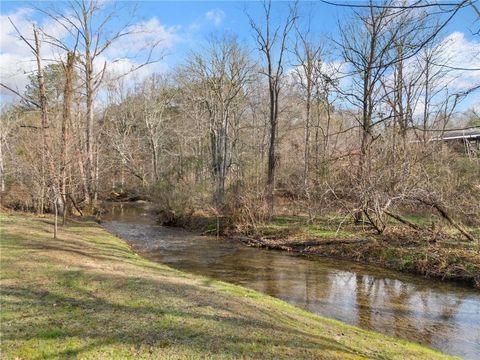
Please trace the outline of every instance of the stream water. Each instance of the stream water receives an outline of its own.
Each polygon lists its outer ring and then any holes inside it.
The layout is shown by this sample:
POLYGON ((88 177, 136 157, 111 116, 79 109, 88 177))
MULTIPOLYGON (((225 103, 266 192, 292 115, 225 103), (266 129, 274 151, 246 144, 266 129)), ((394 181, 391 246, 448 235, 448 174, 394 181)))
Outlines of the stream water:
POLYGON ((284 300, 297 306, 318 314, 343 321, 347 323, 426 345, 446 353, 459 356, 466 359, 480 359, 480 292, 460 285, 435 281, 378 268, 350 262, 316 257, 308 257, 282 252, 247 247, 238 241, 220 238, 199 236, 180 229, 157 226, 143 205, 133 204, 105 204, 108 211, 103 218, 103 226, 109 231, 125 239, 136 251, 146 258, 189 272, 244 286, 284 300))

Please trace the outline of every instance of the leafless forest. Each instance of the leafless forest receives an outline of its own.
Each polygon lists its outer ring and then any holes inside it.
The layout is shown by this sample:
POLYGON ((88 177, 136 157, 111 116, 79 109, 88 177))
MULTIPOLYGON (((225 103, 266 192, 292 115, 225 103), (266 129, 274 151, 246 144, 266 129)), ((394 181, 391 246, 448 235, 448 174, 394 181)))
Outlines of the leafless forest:
MULTIPOLYGON (((154 39, 142 50, 140 66, 112 76, 101 55, 117 42, 144 30, 131 28, 127 19, 124 24, 112 23, 115 9, 93 1, 75 1, 62 8, 37 8, 69 31, 69 39, 60 39, 33 24, 29 33, 18 31, 18 40, 35 55, 37 67, 26 89, 7 87, 17 101, 4 107, 1 115, 0 158, 2 207, 58 215, 58 224, 73 216, 101 214, 102 200, 152 200, 160 220, 171 225, 194 217, 215 218, 216 230, 238 228, 252 230, 280 215, 298 216, 306 225, 327 220, 338 230, 351 223, 382 235, 392 227, 423 235, 441 231, 463 242, 476 241, 480 219, 479 112, 461 106, 467 98, 479 91, 480 84, 456 93, 448 86, 459 70, 477 72, 480 68, 458 69, 444 56, 440 34, 461 8, 480 14, 476 1, 464 0, 441 6, 433 2, 378 1, 352 8, 349 18, 339 21, 339 37, 332 38, 310 31, 310 19, 302 15, 302 3, 264 3, 261 17, 244 11, 251 28, 252 42, 244 43, 233 33, 216 34, 204 40, 200 51, 192 51, 175 69, 143 78, 135 75, 138 70, 161 60, 153 50, 160 44, 154 39), (47 61, 41 49, 47 44, 56 48, 60 61, 47 61), (277 6, 289 7, 278 17, 277 6)), ((479 37, 480 21, 467 30, 479 37)))

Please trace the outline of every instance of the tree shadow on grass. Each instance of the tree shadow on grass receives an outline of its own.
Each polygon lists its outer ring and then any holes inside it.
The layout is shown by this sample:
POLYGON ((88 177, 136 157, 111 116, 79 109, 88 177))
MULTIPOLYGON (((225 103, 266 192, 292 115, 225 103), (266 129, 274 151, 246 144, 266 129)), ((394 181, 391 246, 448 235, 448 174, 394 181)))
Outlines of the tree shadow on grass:
MULTIPOLYGON (((22 232, 9 234, 15 241, 9 241, 1 246, 22 251, 21 258, 26 259, 35 270, 35 262, 53 264, 41 283, 36 274, 26 274, 19 271, 23 263, 13 261, 12 266, 22 276, 1 289, 2 314, 9 314, 2 322, 2 341, 10 347, 33 344, 46 347, 37 358, 74 357, 97 351, 97 358, 104 347, 117 347, 125 350, 146 348, 161 355, 163 349, 177 349, 194 354, 217 354, 232 357, 252 357, 328 358, 328 354, 340 357, 367 356, 369 350, 352 348, 322 334, 322 329, 331 334, 338 328, 318 320, 304 327, 287 311, 270 306, 261 301, 256 302, 218 290, 208 282, 201 285, 184 278, 176 270, 139 261, 129 250, 113 243, 76 240, 49 239, 43 234, 37 237, 22 232), (78 269, 86 259, 93 260, 96 269, 78 269), (113 262, 118 265, 118 271, 102 271, 103 267, 109 267, 113 262), (36 250, 45 252, 49 258, 30 256, 36 250)), ((17 255, 9 254, 10 260, 17 255)))
POLYGON ((3 250, 38 251, 47 254, 55 263, 67 266, 71 266, 75 263, 81 266, 84 262, 82 258, 91 260, 95 264, 101 264, 107 261, 117 265, 122 268, 126 265, 130 265, 136 267, 140 267, 144 270, 162 271, 165 275, 172 274, 177 274, 180 278, 185 276, 179 271, 160 264, 157 265, 146 260, 140 263, 140 258, 127 247, 106 242, 91 243, 90 241, 71 239, 66 240, 61 238, 56 239, 41 237, 37 237, 27 234, 10 233, 9 231, 4 231, 2 235, 2 241, 1 246, 3 250), (73 260, 62 255, 77 255, 79 260, 73 260))
POLYGON ((17 234, 13 235, 7 231, 2 234, 4 239, 2 247, 6 249, 31 250, 42 250, 66 252, 88 257, 92 259, 103 260, 119 260, 123 261, 127 258, 134 258, 135 256, 128 248, 108 243, 103 243, 93 244, 86 241, 71 239, 66 240, 61 238, 53 239, 36 238, 29 234, 21 235, 17 234))
POLYGON ((59 349, 51 349, 50 357, 76 356, 84 352, 108 345, 120 345, 129 348, 149 348, 168 347, 187 348, 199 353, 206 352, 239 356, 251 355, 251 351, 270 351, 281 349, 284 354, 295 352, 309 357, 324 352, 347 355, 360 354, 355 350, 329 338, 297 329, 281 319, 284 315, 277 313, 273 316, 253 305, 217 291, 213 291, 188 284, 168 283, 149 278, 99 274, 90 274, 86 277, 78 272, 57 272, 58 282, 66 288, 36 289, 18 286, 11 286, 2 288, 3 308, 14 311, 18 306, 33 312, 34 316, 9 321, 3 327, 3 338, 4 342, 56 340, 59 349), (71 338, 82 339, 82 343, 66 349, 63 345, 71 338))

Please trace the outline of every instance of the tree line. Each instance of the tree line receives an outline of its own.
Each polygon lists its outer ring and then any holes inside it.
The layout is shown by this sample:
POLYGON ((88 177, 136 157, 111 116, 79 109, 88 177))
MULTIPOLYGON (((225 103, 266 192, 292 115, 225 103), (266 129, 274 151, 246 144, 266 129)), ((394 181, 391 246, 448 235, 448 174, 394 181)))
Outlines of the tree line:
POLYGON ((95 212, 103 199, 139 194, 155 202, 163 219, 172 220, 203 211, 233 223, 258 224, 289 208, 306 215, 307 221, 330 214, 368 225, 381 234, 393 219, 411 228, 418 229, 404 214, 417 211, 436 213, 468 239, 474 239, 464 224, 478 224, 479 204, 471 199, 480 198, 478 144, 466 142, 461 153, 437 140, 449 129, 479 127, 479 115, 473 110, 457 111, 463 100, 479 89, 480 84, 457 92, 444 79, 454 77, 456 70, 443 53, 442 31, 460 9, 475 11, 475 1, 461 1, 440 6, 436 3, 372 2, 353 7, 348 21, 340 22, 337 37, 329 39, 311 30, 311 20, 302 15, 302 3, 278 4, 264 1, 260 17, 246 13, 254 43, 242 43, 233 32, 213 35, 171 71, 142 78, 131 76, 138 69, 158 60, 151 55, 159 42, 150 43, 139 65, 119 77, 109 75, 109 63, 100 61, 101 55, 120 39, 136 35, 130 23, 119 25, 112 20, 115 9, 95 1, 73 2, 64 7, 36 9, 68 29, 68 39, 59 39, 34 26, 31 34, 17 34, 34 55, 38 66, 24 92, 9 88, 21 101, 5 109, 1 116, 0 167, 3 205, 15 208, 63 215, 63 222, 70 215, 95 212), (60 62, 43 64, 42 44, 53 44, 62 55, 60 62), (280 15, 273 10, 278 6, 289 7, 280 15))

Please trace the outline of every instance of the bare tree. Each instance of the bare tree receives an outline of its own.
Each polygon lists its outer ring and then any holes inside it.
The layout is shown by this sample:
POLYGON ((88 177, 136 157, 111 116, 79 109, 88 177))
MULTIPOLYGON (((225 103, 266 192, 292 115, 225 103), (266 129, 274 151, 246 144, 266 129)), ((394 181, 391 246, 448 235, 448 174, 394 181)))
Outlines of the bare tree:
POLYGON ((125 75, 154 60, 151 44, 139 50, 141 62, 123 74, 115 73, 113 44, 123 45, 122 39, 142 31, 141 25, 116 20, 118 4, 80 0, 40 10, 70 34, 60 38, 36 29, 30 41, 19 34, 32 51, 37 66, 24 93, 13 85, 0 84, 22 99, 8 114, 13 131, 2 122, 0 138, 0 188, 9 206, 64 214, 92 210, 97 198, 144 196, 153 200, 169 224, 183 225, 196 216, 225 216, 229 224, 261 231, 257 225, 277 214, 308 214, 308 221, 315 223, 324 214, 338 213, 344 220, 354 213, 357 220, 365 220, 368 229, 383 233, 392 218, 418 232, 425 228, 408 220, 407 213, 416 208, 441 218, 452 228, 471 239, 469 229, 461 224, 466 219, 477 226, 478 206, 467 202, 478 193, 478 174, 471 168, 471 158, 454 153, 452 147, 440 140, 449 127, 461 128, 467 121, 458 104, 476 89, 455 90, 455 71, 466 71, 445 57, 435 39, 450 17, 467 3, 463 1, 446 5, 399 2, 395 0, 354 5, 352 22, 341 24, 335 48, 327 52, 328 42, 299 27, 296 4, 276 15, 277 3, 265 1, 259 18, 248 16, 258 51, 254 56, 232 35, 211 37, 199 50, 190 54, 184 63, 165 75, 154 74, 145 79, 125 75), (44 44, 55 47, 57 62, 39 55, 44 44))
POLYGON ((282 85, 282 80, 284 73, 285 54, 287 50, 287 40, 297 18, 296 3, 290 10, 286 18, 280 25, 275 26, 272 17, 272 2, 263 2, 264 18, 261 22, 257 22, 249 15, 250 25, 254 33, 260 52, 264 55, 265 69, 261 72, 268 78, 269 110, 269 123, 270 127, 268 157, 267 186, 270 216, 273 214, 274 204, 275 174, 277 157, 276 151, 278 120, 280 111, 279 104, 279 98, 282 85))
POLYGON ((169 83, 169 79, 165 76, 153 75, 143 83, 143 94, 142 117, 147 130, 147 135, 151 150, 152 166, 152 181, 157 182, 160 178, 159 161, 160 141, 163 136, 164 124, 167 118, 166 113, 173 106, 175 97, 177 92, 175 88, 169 83))
MULTIPOLYGON (((112 32, 110 28, 111 24, 116 21, 117 6, 109 6, 98 0, 71 1, 67 6, 62 8, 38 9, 54 20, 69 32, 73 38, 79 38, 82 51, 77 61, 82 65, 86 100, 86 156, 85 163, 86 187, 88 191, 85 195, 86 201, 94 206, 97 198, 97 192, 96 175, 98 171, 95 164, 99 162, 95 159, 95 143, 96 135, 94 116, 95 118, 95 98, 104 80, 107 69, 107 61, 103 61, 103 64, 99 64, 102 55, 121 39, 145 31, 145 30, 130 26, 134 16, 135 8, 132 9, 132 13, 126 16, 127 21, 120 25, 112 32)), ((151 44, 146 45, 147 57, 139 64, 130 69, 128 73, 159 60, 154 56, 154 50, 163 39, 159 39, 151 44)), ((49 36, 52 42, 64 48, 69 48, 63 40, 49 36)))
POLYGON ((216 183, 215 200, 218 205, 223 203, 226 182, 231 166, 235 161, 233 157, 237 143, 238 129, 244 106, 243 98, 246 85, 252 73, 252 67, 246 50, 237 42, 236 38, 227 36, 222 38, 212 38, 202 53, 193 54, 184 70, 193 84, 197 84, 201 92, 201 101, 204 105, 208 116, 208 123, 211 159, 211 169, 216 183))
POLYGON ((74 52, 68 52, 66 61, 63 65, 65 76, 65 80, 63 98, 62 127, 61 158, 61 185, 62 207, 62 213, 63 217, 62 224, 65 225, 68 208, 67 204, 69 196, 68 195, 67 183, 69 170, 69 156, 68 151, 70 139, 70 129, 69 125, 71 122, 71 112, 73 92, 74 72, 76 53, 74 52))
MULTIPOLYGON (((37 68, 37 76, 39 88, 39 101, 41 113, 41 124, 43 144, 42 155, 42 188, 46 189, 48 185, 46 178, 47 171, 47 161, 50 160, 49 157, 50 152, 49 148, 47 131, 48 127, 48 107, 44 80, 42 63, 40 41, 38 35, 38 30, 34 25, 33 29, 35 49, 34 52, 36 60, 37 68)), ((54 237, 56 237, 56 223, 55 225, 54 237)), ((40 209, 43 213, 43 204, 40 209)))
POLYGON ((296 34, 297 36, 294 48, 294 52, 297 63, 295 70, 296 80, 303 94, 305 107, 304 151, 304 159, 303 180, 307 193, 309 187, 308 178, 309 172, 311 129, 312 125, 312 109, 314 102, 320 95, 318 91, 322 80, 323 47, 315 43, 311 40, 310 31, 303 32, 296 26, 296 34))
POLYGON ((139 123, 142 123, 142 117, 141 96, 136 96, 126 92, 124 82, 120 81, 118 84, 109 86, 109 102, 113 104, 105 109, 105 124, 101 134, 107 141, 107 146, 117 154, 117 159, 120 163, 121 191, 124 191, 124 185, 123 170, 126 169, 126 171, 140 181, 142 187, 145 186, 148 179, 146 167, 140 160, 143 155, 144 144, 149 144, 140 137, 141 132, 137 131, 139 123))
POLYGON ((6 111, 1 114, 0 127, 0 205, 6 190, 6 176, 7 172, 6 165, 6 152, 8 148, 9 140, 11 133, 13 129, 13 123, 12 116, 6 111))

